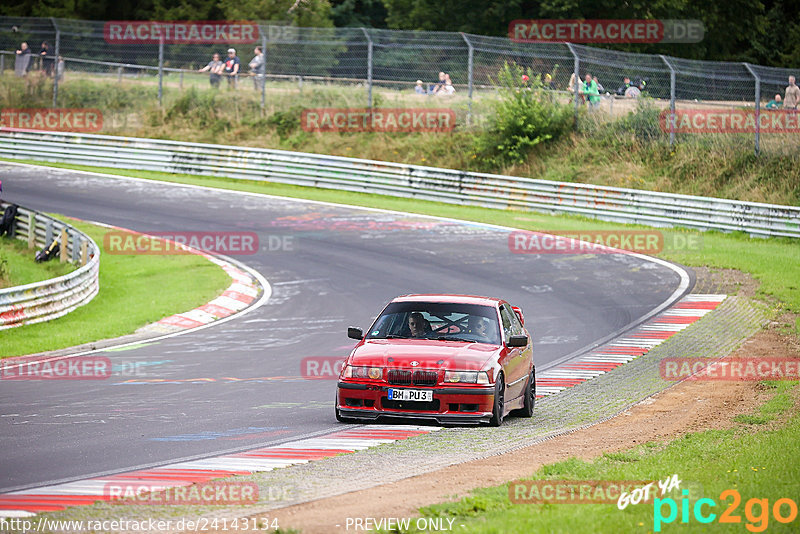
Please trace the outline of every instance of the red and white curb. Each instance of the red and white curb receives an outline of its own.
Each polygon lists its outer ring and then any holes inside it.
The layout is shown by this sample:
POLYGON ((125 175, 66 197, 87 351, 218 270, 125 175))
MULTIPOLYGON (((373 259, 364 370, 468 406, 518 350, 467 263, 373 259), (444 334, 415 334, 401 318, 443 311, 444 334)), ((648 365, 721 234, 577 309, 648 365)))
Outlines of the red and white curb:
POLYGON ((34 516, 39 513, 64 510, 68 507, 90 505, 98 501, 107 501, 112 499, 107 488, 111 485, 143 485, 161 490, 173 487, 186 486, 211 480, 272 470, 366 449, 371 447, 441 430, 442 427, 405 425, 371 425, 367 427, 340 431, 320 437, 297 440, 270 447, 263 448, 211 458, 175 463, 151 469, 140 470, 15 492, 0 494, 0 517, 14 518, 34 516))
POLYGON ((728 295, 706 294, 689 294, 668 309, 648 321, 626 336, 615 340, 599 348, 593 350, 580 358, 564 363, 537 375, 536 386, 537 398, 555 394, 610 371, 648 352, 654 347, 666 341, 674 335, 690 326, 695 322, 718 307, 728 295))

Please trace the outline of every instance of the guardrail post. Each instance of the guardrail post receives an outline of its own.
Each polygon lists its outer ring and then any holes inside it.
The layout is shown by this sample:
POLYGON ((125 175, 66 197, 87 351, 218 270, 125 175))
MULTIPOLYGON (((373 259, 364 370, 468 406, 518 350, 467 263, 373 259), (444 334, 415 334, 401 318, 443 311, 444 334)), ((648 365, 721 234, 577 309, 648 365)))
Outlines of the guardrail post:
POLYGON ((757 157, 760 153, 760 112, 761 90, 761 78, 749 63, 743 63, 755 80, 755 131, 754 150, 757 157))
POLYGON ((159 47, 158 70, 158 96, 159 106, 162 106, 163 88, 163 74, 164 52, 164 37, 163 32, 159 40, 159 47))
POLYGON ((371 110, 373 100, 372 96, 373 64, 373 42, 367 30, 362 27, 361 29, 367 39, 368 43, 367 68, 367 84, 368 90, 367 107, 371 110))
POLYGON ((82 247, 83 239, 73 234, 71 257, 70 262, 77 265, 80 255, 80 248, 82 247), (81 243, 81 247, 79 247, 79 243, 81 243))
POLYGON ((5 54, 0 54, 0 75, 2 75, 4 74, 5 66, 5 54))
POLYGON ((60 262, 64 263, 68 261, 68 250, 67 252, 68 244, 68 233, 66 228, 62 228, 60 235, 60 262))
POLYGON ((36 222, 35 214, 31 211, 28 218, 28 249, 34 249, 36 245, 35 240, 36 233, 35 228, 35 220, 36 222))
POLYGON ((179 87, 182 91, 183 87, 184 75, 184 71, 182 70, 180 72, 179 83, 179 87))
POLYGON ((461 32, 461 35, 468 47, 468 110, 466 122, 468 127, 470 125, 473 94, 473 75, 474 53, 474 48, 465 33, 461 32))
POLYGON ((123 67, 119 66, 117 70, 118 78, 118 82, 122 82, 123 67))
POLYGON ((82 266, 86 265, 87 261, 88 251, 88 242, 85 240, 81 240, 80 255, 80 266, 82 266))
POLYGON ((55 56, 53 59, 53 102, 52 107, 56 109, 58 100, 58 92, 59 82, 58 69, 59 65, 58 60, 60 56, 60 30, 54 17, 49 18, 56 30, 55 45, 55 56))
POLYGON ((658 55, 666 65, 670 71, 670 115, 669 119, 670 131, 670 148, 673 149, 675 140, 675 123, 676 119, 675 115, 676 93, 676 73, 670 62, 668 60, 664 55, 658 55))

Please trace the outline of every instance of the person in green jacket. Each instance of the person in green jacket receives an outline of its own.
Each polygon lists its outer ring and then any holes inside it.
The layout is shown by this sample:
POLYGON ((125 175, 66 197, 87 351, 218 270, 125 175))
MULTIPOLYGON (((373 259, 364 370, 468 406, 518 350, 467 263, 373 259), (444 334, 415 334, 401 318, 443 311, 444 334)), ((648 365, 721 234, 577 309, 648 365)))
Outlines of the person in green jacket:
POLYGON ((587 97, 590 106, 597 106, 601 99, 598 88, 597 82, 593 80, 592 76, 587 73, 583 84, 582 91, 587 97))

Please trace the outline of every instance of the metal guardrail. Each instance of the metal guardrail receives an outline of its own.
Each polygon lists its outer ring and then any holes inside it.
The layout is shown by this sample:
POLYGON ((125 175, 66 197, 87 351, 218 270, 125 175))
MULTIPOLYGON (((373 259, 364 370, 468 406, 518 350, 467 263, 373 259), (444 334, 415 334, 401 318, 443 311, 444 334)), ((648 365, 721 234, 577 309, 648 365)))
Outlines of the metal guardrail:
MULTIPOLYGON (((0 289, 0 330, 23 325, 47 321, 60 317, 91 301, 99 290, 99 265, 100 251, 95 242, 87 235, 69 225, 42 213, 19 207, 13 237, 25 241, 31 251, 31 261, 33 261, 33 251, 47 246, 55 239, 59 240, 61 262, 68 261, 80 267, 67 275, 43 281, 4 289, 0 289)), ((0 202, 0 211, 4 213, 9 204, 5 202, 0 202)))
POLYGON ((800 238, 800 207, 777 205, 517 177, 461 171, 413 165, 287 151, 136 138, 70 133, 19 131, 0 129, 0 154, 6 157, 120 168, 236 178, 422 199, 456 204, 557 213, 575 214, 609 221, 663 227, 686 227, 704 230, 743 231, 755 236, 780 236, 800 238))

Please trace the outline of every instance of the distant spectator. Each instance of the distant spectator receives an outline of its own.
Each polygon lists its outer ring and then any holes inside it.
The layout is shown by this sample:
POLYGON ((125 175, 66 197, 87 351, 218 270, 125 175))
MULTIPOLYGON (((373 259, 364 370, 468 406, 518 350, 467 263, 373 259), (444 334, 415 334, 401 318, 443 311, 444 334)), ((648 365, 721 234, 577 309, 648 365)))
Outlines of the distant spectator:
POLYGON ((597 86, 598 91, 601 95, 602 94, 606 92, 604 87, 602 86, 598 80, 597 76, 593 76, 593 80, 597 86))
POLYGON ((599 104, 600 98, 598 89, 598 85, 591 75, 587 73, 585 77, 585 80, 582 86, 582 93, 585 94, 587 99, 590 106, 593 107, 599 104))
POLYGON ((524 74, 521 76, 521 80, 524 85, 527 85, 529 81, 529 76, 528 76, 524 74))
POLYGON ((445 74, 445 81, 444 88, 440 91, 439 95, 451 95, 455 94, 455 89, 453 85, 449 74, 445 74))
POLYGON ((214 53, 210 62, 204 67, 198 70, 198 72, 209 72, 210 76, 209 80, 212 87, 217 88, 219 87, 221 76, 223 72, 225 64, 220 59, 220 54, 214 53))
POLYGON ((800 89, 795 83, 795 76, 789 76, 788 80, 789 84, 786 89, 783 101, 784 102, 783 107, 785 109, 797 109, 797 107, 800 102, 800 89))
POLYGON ((262 90, 264 86, 266 66, 265 59, 261 46, 256 46, 254 52, 255 55, 249 64, 251 72, 254 76, 253 80, 255 89, 258 91, 262 90))
POLYGON ((641 92, 639 88, 633 85, 631 85, 625 90, 624 95, 625 98, 638 98, 641 94, 641 92))
POLYGON ((620 96, 627 96, 626 93, 627 89, 632 85, 629 77, 625 76, 623 80, 623 85, 619 87, 616 91, 616 94, 620 96))
POLYGON ((16 50, 17 57, 15 63, 15 74, 21 77, 27 74, 31 65, 31 52, 28 46, 27 42, 22 42, 20 49, 16 50))
POLYGON ((438 77, 438 81, 434 85, 432 92, 432 94, 437 94, 444 89, 446 77, 446 74, 443 72, 439 72, 438 77))
POLYGON ((228 87, 235 89, 236 87, 236 82, 240 67, 240 60, 236 54, 235 49, 231 48, 227 52, 227 57, 225 64, 224 71, 228 80, 228 87))
POLYGON ((573 72, 570 77, 567 87, 567 90, 572 93, 576 92, 575 91, 576 79, 575 73, 573 72))
POLYGON ((556 85, 552 78, 551 74, 547 73, 546 73, 544 77, 544 84, 546 88, 552 90, 556 90, 556 85))
POLYGON ((52 75, 54 66, 54 58, 50 55, 48 43, 45 41, 41 43, 41 49, 39 54, 41 58, 41 68, 44 72, 46 76, 50 77, 52 75))
POLYGON ((781 108, 783 104, 782 99, 780 94, 776 94, 775 97, 766 104, 766 109, 779 109, 781 108))
POLYGON ((423 95, 427 94, 427 92, 421 80, 417 80, 416 82, 415 89, 415 93, 418 94, 423 95))

